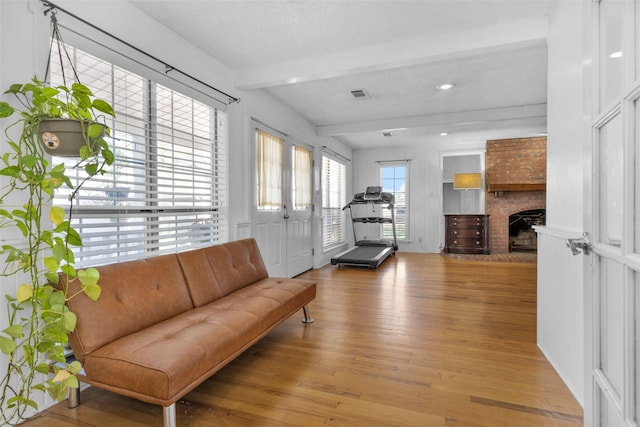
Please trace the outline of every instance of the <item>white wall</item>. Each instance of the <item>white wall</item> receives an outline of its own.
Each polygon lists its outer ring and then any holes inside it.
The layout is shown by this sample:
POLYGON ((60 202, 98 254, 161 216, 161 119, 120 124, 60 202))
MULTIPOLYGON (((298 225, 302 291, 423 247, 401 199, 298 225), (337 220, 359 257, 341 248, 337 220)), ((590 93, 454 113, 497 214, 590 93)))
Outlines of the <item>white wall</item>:
POLYGON ((587 204, 583 194, 584 154, 589 139, 584 138, 582 114, 583 110, 583 2, 555 2, 551 10, 548 44, 549 57, 547 167, 547 226, 539 229, 538 267, 538 345, 580 403, 584 403, 584 383, 583 264, 587 259, 582 255, 572 256, 565 242, 568 237, 579 237, 583 230, 583 210, 587 204))
MULTIPOLYGON (((255 118, 315 148, 316 166, 320 158, 320 146, 325 145, 348 157, 352 156, 351 150, 331 138, 320 138, 316 136, 315 128, 299 115, 271 97, 260 93, 240 92, 233 88, 233 71, 220 62, 204 53, 141 12, 126 1, 114 1, 96 0, 89 2, 59 0, 56 4, 103 29, 196 77, 242 99, 240 103, 231 105, 229 109, 229 170, 228 174, 229 214, 230 221, 229 240, 237 237, 236 226, 251 219, 251 200, 254 166, 250 163, 252 146, 251 130, 249 125, 251 118, 255 118)), ((0 0, 0 87, 3 93, 10 84, 28 81, 34 75, 42 76, 45 68, 50 31, 49 18, 43 15, 44 8, 41 2, 36 0, 0 0)), ((318 266, 328 262, 333 253, 323 254, 320 249, 319 228, 321 221, 317 220, 315 229, 316 253, 314 264, 318 266)), ((15 279, 0 278, 0 294, 15 293, 15 279)), ((58 18, 62 25, 73 26, 75 21, 59 11, 58 18)), ((52 402, 43 398, 38 400, 41 410, 52 402)), ((4 133, 0 131, 0 150, 4 151, 4 133)), ((0 328, 6 328, 4 316, 0 316, 0 328)), ((351 175, 349 170, 347 189, 351 192, 351 175)), ((68 41, 73 37, 65 38, 65 30, 61 29, 64 39, 68 41)), ((5 233, 0 239, 8 239, 5 233)), ((105 37, 107 43, 114 43, 105 37)), ((316 194, 316 202, 321 201, 316 194)), ((3 100, 10 99, 4 95, 3 100)))

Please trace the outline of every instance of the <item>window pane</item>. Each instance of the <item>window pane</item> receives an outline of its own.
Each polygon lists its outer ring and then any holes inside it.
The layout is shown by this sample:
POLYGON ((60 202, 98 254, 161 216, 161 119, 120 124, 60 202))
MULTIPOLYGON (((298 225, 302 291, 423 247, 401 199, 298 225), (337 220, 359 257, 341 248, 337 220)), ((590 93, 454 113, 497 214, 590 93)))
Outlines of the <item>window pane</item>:
POLYGON ((322 176, 322 184, 323 188, 322 193, 323 219, 322 231, 323 243, 324 248, 345 242, 345 215, 342 209, 346 203, 346 166, 339 162, 323 155, 322 176))
POLYGON ((602 43, 600 47, 601 81, 601 103, 600 107, 602 111, 621 94, 621 87, 623 74, 622 59, 623 61, 622 38, 622 27, 623 13, 625 6, 624 2, 616 0, 602 0, 600 4, 600 39, 602 43))
POLYGON ((294 210, 306 210, 311 209, 312 202, 311 173, 312 158, 311 151, 305 149, 297 146, 292 146, 292 167, 293 171, 292 194, 292 202, 294 210))
MULTIPOLYGON (((173 252, 182 248, 202 246, 226 240, 225 203, 226 114, 206 105, 79 50, 69 48, 81 81, 92 89, 96 95, 112 103, 117 116, 109 122, 113 132, 108 140, 116 159, 106 174, 94 177, 83 186, 74 204, 73 221, 82 237, 84 246, 76 251, 77 266, 145 257, 149 253, 173 252)), ((53 164, 64 163, 75 184, 84 177, 84 171, 72 169, 77 159, 53 157, 53 164)), ((60 56, 53 50, 51 79, 53 84, 62 84, 60 56)), ((69 208, 68 198, 70 190, 62 188, 55 194, 54 203, 69 208)))
POLYGON ((284 141, 281 139, 265 131, 257 129, 257 193, 258 197, 257 206, 259 210, 278 210, 282 209, 282 177, 284 154, 284 141))
POLYGON ((599 129, 598 148, 598 187, 599 197, 598 204, 599 242, 620 247, 622 234, 623 192, 623 151, 622 120, 621 116, 617 115, 599 129))
MULTIPOLYGON (((393 194, 395 198, 394 207, 395 223, 396 239, 408 239, 408 226, 407 191, 408 187, 407 176, 408 165, 404 163, 401 164, 387 165, 381 165, 380 170, 382 191, 393 194)), ((389 223, 383 223, 381 229, 381 238, 386 240, 393 239, 393 224, 389 223)), ((391 213, 389 209, 383 209, 383 216, 386 218, 391 218, 391 213)))

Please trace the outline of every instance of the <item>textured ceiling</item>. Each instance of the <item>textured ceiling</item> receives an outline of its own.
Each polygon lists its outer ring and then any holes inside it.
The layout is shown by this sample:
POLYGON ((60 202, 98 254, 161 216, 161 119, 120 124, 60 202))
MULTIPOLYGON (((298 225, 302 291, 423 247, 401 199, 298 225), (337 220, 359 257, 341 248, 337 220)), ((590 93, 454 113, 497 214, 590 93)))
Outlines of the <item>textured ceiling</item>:
POLYGON ((355 149, 419 144, 446 130, 451 141, 532 135, 546 130, 546 13, 551 0, 433 0, 413 1, 391 0, 366 1, 352 0, 165 0, 161 1, 133 0, 134 5, 232 69, 239 89, 264 91, 290 106, 318 127, 318 134, 337 138, 355 149), (354 100, 348 92, 354 89, 366 89, 370 99, 354 100), (447 92, 437 91, 435 86, 446 81, 454 81, 457 87, 447 92), (390 138, 381 137, 381 129, 400 129, 390 138))

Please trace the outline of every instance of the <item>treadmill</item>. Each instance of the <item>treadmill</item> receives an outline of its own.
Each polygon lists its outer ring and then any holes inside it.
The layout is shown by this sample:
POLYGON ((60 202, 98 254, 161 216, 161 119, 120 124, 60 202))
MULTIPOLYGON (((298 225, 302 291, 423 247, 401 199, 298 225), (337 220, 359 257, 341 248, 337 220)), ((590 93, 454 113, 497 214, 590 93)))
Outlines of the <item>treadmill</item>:
POLYGON ((381 263, 398 250, 395 226, 394 195, 390 193, 382 192, 382 187, 378 186, 369 186, 364 193, 356 193, 351 201, 342 210, 349 209, 353 227, 354 239, 356 247, 348 250, 337 255, 331 259, 331 264, 341 266, 346 265, 367 267, 373 269, 378 268, 381 263), (356 236, 356 224, 371 224, 373 223, 378 224, 391 223, 393 232, 393 240, 358 240, 356 236), (354 217, 354 215, 352 207, 357 205, 377 205, 390 210, 390 217, 384 217, 383 215, 375 216, 354 217))

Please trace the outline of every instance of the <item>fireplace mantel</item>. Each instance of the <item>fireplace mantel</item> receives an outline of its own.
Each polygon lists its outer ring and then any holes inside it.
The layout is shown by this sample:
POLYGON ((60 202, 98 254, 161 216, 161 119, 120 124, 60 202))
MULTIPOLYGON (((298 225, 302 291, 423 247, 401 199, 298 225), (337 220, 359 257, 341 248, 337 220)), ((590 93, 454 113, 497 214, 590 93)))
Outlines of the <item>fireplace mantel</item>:
POLYGON ((502 192, 527 191, 546 191, 546 183, 523 183, 501 184, 498 183, 494 184, 487 184, 487 191, 495 193, 502 192))

